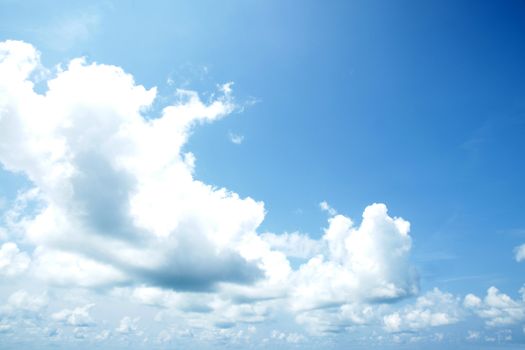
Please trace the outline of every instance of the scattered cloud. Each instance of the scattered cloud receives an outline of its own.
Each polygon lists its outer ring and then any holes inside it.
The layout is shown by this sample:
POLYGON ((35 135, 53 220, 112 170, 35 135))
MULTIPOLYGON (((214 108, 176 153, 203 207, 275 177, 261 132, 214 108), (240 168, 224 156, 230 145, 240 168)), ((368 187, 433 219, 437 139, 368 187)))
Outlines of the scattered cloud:
POLYGON ((469 330, 466 337, 466 340, 473 341, 480 339, 481 335, 482 334, 478 331, 469 330))
POLYGON ((482 299, 473 294, 469 294, 465 296, 463 303, 466 308, 481 318, 485 320, 486 325, 492 327, 506 325, 511 325, 525 321, 525 288, 520 289, 522 300, 514 300, 506 294, 500 292, 497 288, 492 286, 487 291, 486 296, 482 299))
POLYGON ((229 131, 228 136, 230 141, 235 144, 240 145, 244 140, 244 136, 240 135, 230 132, 229 131))
POLYGON ((525 244, 522 244, 514 249, 515 257, 516 261, 519 262, 525 260, 525 244))
MULTIPOLYGON (((50 79, 46 93, 35 93, 31 73, 40 66, 40 54, 32 45, 16 41, 0 42, 0 164, 9 171, 24 174, 33 187, 21 193, 4 213, 5 239, 10 239, 0 247, 0 275, 15 277, 26 271, 45 285, 92 290, 154 311, 156 321, 170 324, 165 330, 157 329, 152 340, 168 344, 175 336, 241 344, 266 330, 256 331, 253 325, 280 317, 291 318, 314 334, 347 332, 355 327, 370 326, 389 337, 410 342, 443 341, 443 333, 419 334, 424 330, 456 323, 464 318, 465 310, 485 320, 488 326, 516 324, 525 320, 524 300, 514 300, 491 286, 484 300, 470 293, 461 303, 459 297, 436 288, 419 296, 419 276, 410 259, 412 241, 409 221, 389 214, 386 204, 375 203, 366 207, 359 223, 339 213, 324 200, 319 205, 329 216, 320 240, 303 233, 260 233, 260 226, 265 217, 264 203, 229 190, 208 185, 194 178, 195 156, 184 149, 196 125, 218 120, 237 110, 232 95, 232 83, 221 85, 214 96, 205 103, 196 91, 178 89, 175 101, 163 108, 158 116, 144 118, 157 96, 157 90, 136 84, 133 77, 118 67, 73 59, 50 79)), ((49 301, 47 294, 35 295, 22 290, 12 293, 0 311, 6 315, 19 313, 40 314, 52 321, 52 327, 39 330, 50 338, 69 337, 76 339, 115 340, 146 334, 138 317, 124 316, 118 324, 96 323, 90 313, 95 304, 85 301, 63 306, 58 312, 45 311, 49 301)), ((302 345, 310 339, 301 330, 267 332, 267 340, 302 345)), ((0 332, 11 332, 13 324, 0 318, 0 332)), ((516 261, 525 260, 525 247, 516 248, 516 261)), ((472 329, 467 335, 468 342, 481 338, 480 333, 472 329)), ((243 136, 229 133, 230 140, 237 144, 243 143, 243 136)))
POLYGON ((321 209, 322 210, 326 212, 331 216, 333 216, 337 215, 337 211, 329 205, 326 201, 322 201, 319 205, 321 209))
POLYGON ((293 257, 307 259, 321 253, 321 252, 324 247, 324 242, 317 240, 311 239, 308 235, 295 232, 293 233, 274 234, 272 233, 263 233, 261 237, 273 250, 280 251, 288 257, 293 257))
POLYGON ((408 258, 411 247, 411 239, 409 235, 410 224, 401 218, 389 217, 385 204, 374 204, 365 208, 360 226, 356 227, 351 219, 342 215, 332 216, 321 240, 327 244, 327 254, 315 256, 299 268, 293 276, 291 305, 294 310, 305 310, 357 302, 373 302, 392 301, 413 295, 418 292, 418 279, 415 270, 409 263, 408 258))
POLYGON ((17 275, 26 271, 31 261, 27 253, 21 252, 16 244, 11 242, 2 244, 0 248, 0 275, 9 276, 13 276, 17 275))
POLYGON ((126 316, 120 320, 119 326, 114 330, 118 333, 125 335, 129 335, 134 334, 138 332, 138 322, 140 321, 140 317, 130 318, 132 317, 126 316))
POLYGON ((64 309, 60 311, 55 313, 51 316, 53 320, 60 322, 66 325, 75 327, 79 328, 86 327, 90 327, 96 325, 89 313, 90 309, 94 308, 94 304, 88 304, 84 306, 71 309, 64 309))
POLYGON ((45 293, 41 294, 31 294, 24 290, 18 290, 10 295, 6 303, 3 307, 4 311, 10 314, 21 312, 37 313, 44 309, 49 303, 49 298, 45 293))
POLYGON ((416 304, 407 306, 399 312, 386 315, 383 319, 384 323, 384 328, 389 332, 412 331, 431 327, 442 326, 456 323, 462 318, 462 313, 460 299, 449 293, 445 293, 436 288, 417 298, 416 304))

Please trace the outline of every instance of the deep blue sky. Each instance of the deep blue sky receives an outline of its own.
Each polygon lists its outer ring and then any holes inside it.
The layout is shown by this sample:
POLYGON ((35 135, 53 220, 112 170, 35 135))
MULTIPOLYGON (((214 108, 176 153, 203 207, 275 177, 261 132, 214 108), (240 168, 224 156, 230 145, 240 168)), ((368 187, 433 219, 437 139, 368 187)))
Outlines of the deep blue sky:
MULTIPOLYGON (((318 203, 326 199, 335 210, 359 221, 364 206, 376 202, 386 203, 391 214, 411 221, 413 242, 412 260, 419 269, 422 291, 437 287, 453 293, 482 295, 493 284, 516 299, 525 267, 515 261, 512 249, 525 241, 525 1, 203 1, 116 2, 0 1, 0 39, 26 40, 42 52, 42 63, 48 67, 82 55, 90 61, 119 65, 145 87, 158 86, 160 95, 169 101, 176 86, 199 91, 205 96, 213 92, 217 84, 233 81, 235 101, 246 106, 243 112, 197 129, 186 147, 197 157, 196 178, 264 202, 267 214, 260 231, 283 232, 299 231, 319 239, 326 224, 326 215, 319 211, 318 203), (85 28, 67 29, 58 38, 55 23, 67 22, 68 18, 87 18, 85 28), (228 141, 228 133, 243 135, 245 140, 239 146, 228 141)), ((1 174, 3 197, 12 197, 17 185, 12 185, 13 175, 1 174)))

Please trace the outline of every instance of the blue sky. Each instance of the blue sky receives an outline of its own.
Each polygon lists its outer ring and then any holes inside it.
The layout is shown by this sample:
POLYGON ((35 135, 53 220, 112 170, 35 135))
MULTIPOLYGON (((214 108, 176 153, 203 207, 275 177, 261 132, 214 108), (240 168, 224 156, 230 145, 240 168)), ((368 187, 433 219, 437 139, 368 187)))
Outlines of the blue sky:
POLYGON ((430 348, 521 348, 525 342, 525 293, 523 276, 525 255, 525 165, 522 158, 525 150, 525 5, 520 1, 492 2, 466 1, 250 1, 51 2, 0 0, 0 281, 0 348, 124 348, 167 349, 190 346, 200 348, 430 348))

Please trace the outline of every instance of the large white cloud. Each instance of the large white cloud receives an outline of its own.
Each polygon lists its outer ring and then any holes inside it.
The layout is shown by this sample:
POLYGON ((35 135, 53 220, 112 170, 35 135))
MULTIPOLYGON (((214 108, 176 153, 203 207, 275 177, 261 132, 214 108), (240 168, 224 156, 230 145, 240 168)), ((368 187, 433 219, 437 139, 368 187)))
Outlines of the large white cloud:
MULTIPOLYGON (((0 42, 0 162, 8 170, 26 175, 35 188, 21 194, 9 220, 8 234, 34 247, 30 269, 34 276, 54 285, 110 289, 131 301, 154 306, 188 317, 188 323, 226 328, 237 322, 262 322, 273 310, 293 312, 298 322, 324 330, 381 319, 382 303, 390 303, 418 293, 418 277, 408 260, 411 248, 410 225, 405 219, 390 216, 384 204, 372 204, 364 210, 362 222, 358 225, 323 202, 322 208, 330 214, 329 222, 322 238, 315 240, 303 234, 258 234, 257 230, 265 215, 263 203, 250 198, 242 198, 232 191, 207 185, 194 177, 195 157, 182 149, 196 124, 218 120, 235 109, 230 84, 223 85, 212 100, 204 103, 195 92, 178 90, 175 103, 162 109, 158 117, 144 117, 156 97, 156 88, 147 89, 136 84, 131 76, 118 67, 87 62, 83 59, 75 59, 56 71, 44 94, 35 92, 31 76, 40 68, 39 53, 30 44, 14 41, 0 42), (303 264, 294 270, 289 257, 302 259, 303 264)), ((68 309, 55 313, 54 318, 81 329, 79 319, 90 311, 88 307, 68 309)))
POLYGON ((238 251, 237 242, 245 235, 253 232, 264 217, 263 205, 249 198, 241 199, 237 194, 203 184, 193 178, 193 155, 180 153, 194 123, 217 119, 233 110, 228 86, 217 99, 205 105, 194 92, 179 91, 180 101, 163 109, 161 118, 147 120, 140 113, 152 104, 156 91, 135 84, 132 77, 117 67, 97 64, 88 64, 82 59, 74 59, 48 83, 48 91, 43 95, 35 93, 29 75, 39 64, 38 54, 32 46, 21 42, 9 41, 0 44, 0 135, 0 160, 8 170, 25 173, 38 190, 41 209, 33 219, 23 221, 28 240, 41 248, 38 252, 39 274, 44 277, 51 272, 47 265, 58 266, 57 261, 77 259, 82 274, 73 269, 60 269, 61 279, 84 285, 94 284, 91 278, 103 265, 101 283, 111 275, 119 282, 126 276, 133 280, 179 289, 207 289, 219 281, 247 283, 263 275, 256 262, 248 262, 238 251), (84 275, 88 281, 78 280, 84 275))

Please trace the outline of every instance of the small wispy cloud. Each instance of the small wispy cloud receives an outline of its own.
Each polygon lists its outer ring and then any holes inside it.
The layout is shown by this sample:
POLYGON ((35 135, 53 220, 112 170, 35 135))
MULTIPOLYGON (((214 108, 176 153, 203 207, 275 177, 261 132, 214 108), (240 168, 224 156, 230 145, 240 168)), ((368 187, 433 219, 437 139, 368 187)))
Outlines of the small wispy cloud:
POLYGON ((519 262, 524 261, 525 259, 525 244, 522 244, 514 249, 515 257, 516 261, 519 262))
POLYGON ((230 132, 228 134, 229 140, 233 143, 238 145, 242 143, 244 140, 244 136, 240 135, 230 132))
POLYGON ((101 16, 97 13, 91 13, 87 12, 81 14, 75 15, 65 18, 56 19, 51 23, 43 27, 38 28, 37 31, 38 35, 50 46, 59 51, 64 51, 69 49, 77 44, 90 38, 90 37, 99 27, 101 20, 101 16))
POLYGON ((327 212, 330 216, 334 216, 337 215, 337 211, 329 205, 326 201, 321 201, 323 202, 319 203, 319 206, 321 210, 327 212))

